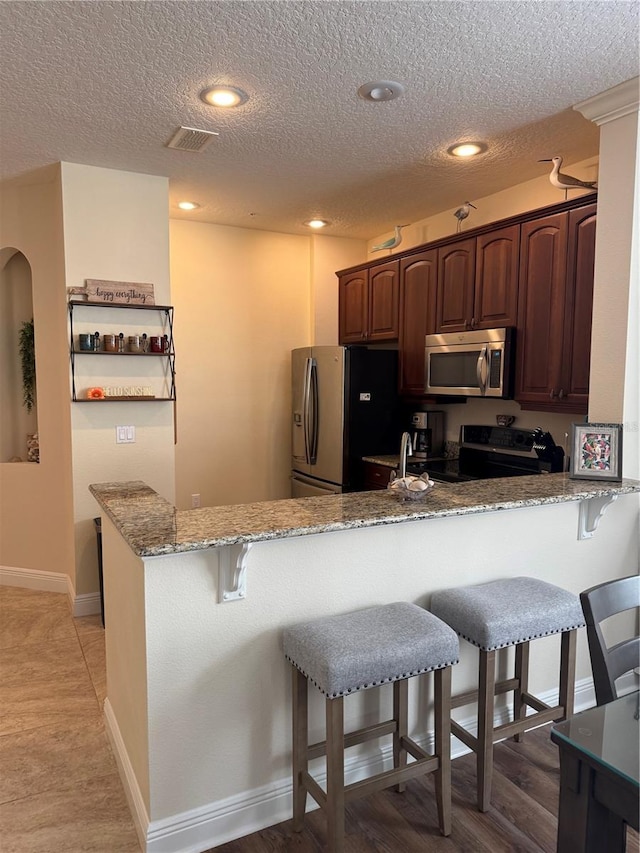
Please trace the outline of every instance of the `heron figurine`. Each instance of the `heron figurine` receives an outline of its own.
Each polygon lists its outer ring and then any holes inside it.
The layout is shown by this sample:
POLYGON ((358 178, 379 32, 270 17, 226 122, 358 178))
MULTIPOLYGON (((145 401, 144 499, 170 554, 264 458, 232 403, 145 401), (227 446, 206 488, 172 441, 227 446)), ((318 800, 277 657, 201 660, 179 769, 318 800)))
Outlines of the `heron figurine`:
POLYGON ((538 162, 553 162, 553 167, 549 177, 550 183, 557 188, 565 191, 565 200, 569 189, 589 189, 593 190, 597 189, 596 182, 583 181, 565 173, 559 172, 562 165, 562 157, 557 156, 550 158, 542 159, 538 162))
POLYGON ((402 240, 401 230, 409 226, 405 225, 396 225, 395 228, 393 237, 370 249, 370 252, 380 251, 386 249, 392 249, 398 246, 402 240))
POLYGON ((470 208, 478 209, 470 201, 466 201, 463 205, 454 212, 454 216, 458 219, 457 226, 457 232, 460 232, 462 227, 462 221, 468 217, 470 212, 470 208))

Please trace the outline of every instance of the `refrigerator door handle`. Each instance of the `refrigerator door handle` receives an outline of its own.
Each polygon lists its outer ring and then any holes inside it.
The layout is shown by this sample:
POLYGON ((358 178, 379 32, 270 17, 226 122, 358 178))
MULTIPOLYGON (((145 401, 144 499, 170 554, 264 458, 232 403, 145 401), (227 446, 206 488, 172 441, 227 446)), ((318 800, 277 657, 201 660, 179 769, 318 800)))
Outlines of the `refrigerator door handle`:
POLYGON ((318 374, 317 363, 315 359, 311 359, 310 386, 310 403, 311 411, 310 422, 311 430, 310 453, 309 460, 310 464, 316 464, 317 460, 318 442, 318 374))
POLYGON ((310 407, 311 379, 312 359, 308 357, 305 361, 305 365, 303 391, 303 424, 304 434, 305 456, 305 463, 310 464, 310 407))

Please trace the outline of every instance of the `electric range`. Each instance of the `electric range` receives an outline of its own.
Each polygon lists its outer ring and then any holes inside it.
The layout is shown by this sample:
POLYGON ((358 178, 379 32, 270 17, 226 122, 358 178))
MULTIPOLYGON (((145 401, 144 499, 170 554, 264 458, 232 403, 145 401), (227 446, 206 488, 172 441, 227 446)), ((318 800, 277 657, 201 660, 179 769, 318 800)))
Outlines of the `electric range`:
POLYGON ((407 472, 418 475, 427 471, 432 479, 447 482, 463 482, 481 479, 561 472, 564 466, 564 450, 556 445, 551 435, 540 428, 532 429, 523 429, 482 425, 463 425, 461 429, 459 458, 455 460, 443 459, 431 459, 418 462, 407 459, 407 472))

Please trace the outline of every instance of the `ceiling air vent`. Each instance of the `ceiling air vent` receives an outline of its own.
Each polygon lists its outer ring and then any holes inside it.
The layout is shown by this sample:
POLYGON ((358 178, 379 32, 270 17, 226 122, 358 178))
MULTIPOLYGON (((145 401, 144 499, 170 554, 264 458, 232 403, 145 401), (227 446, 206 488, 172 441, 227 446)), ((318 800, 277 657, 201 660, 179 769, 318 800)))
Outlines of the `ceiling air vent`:
POLYGON ((170 148, 200 153, 210 143, 213 138, 218 136, 218 133, 187 127, 180 127, 166 145, 170 148))

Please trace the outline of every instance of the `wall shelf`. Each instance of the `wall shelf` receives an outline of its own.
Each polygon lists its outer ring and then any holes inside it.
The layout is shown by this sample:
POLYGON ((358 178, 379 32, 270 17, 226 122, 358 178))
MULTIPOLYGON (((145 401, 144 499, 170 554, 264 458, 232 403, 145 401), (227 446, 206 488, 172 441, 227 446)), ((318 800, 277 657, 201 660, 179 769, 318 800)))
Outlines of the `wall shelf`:
MULTIPOLYGON (((171 402, 176 400, 175 369, 175 352, 173 338, 173 306, 161 305, 130 305, 78 300, 70 300, 68 304, 69 318, 72 401, 79 403, 134 402, 171 402), (168 330, 168 349, 164 352, 114 352, 102 350, 93 351, 78 349, 74 324, 77 319, 76 313, 86 309, 96 310, 107 309, 123 311, 138 311, 155 312, 159 317, 158 326, 168 330), (109 396, 98 399, 79 397, 76 385, 77 359, 88 356, 113 356, 121 358, 142 357, 165 360, 167 367, 167 373, 161 378, 166 390, 168 385, 168 392, 158 396, 144 395, 131 395, 109 396)), ((119 381, 118 385, 126 385, 126 381, 119 381)), ((129 384, 141 385, 141 382, 129 384)), ((114 384, 111 379, 109 384, 114 384)))
POLYGON ((175 397, 158 397, 146 395, 128 395, 126 396, 110 396, 102 398, 93 399, 87 398, 80 398, 75 400, 74 402, 81 403, 91 403, 96 404, 112 402, 167 402, 175 400, 175 397))

